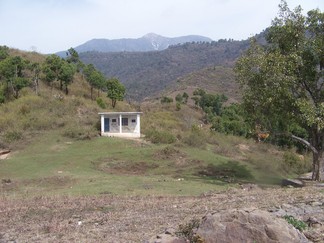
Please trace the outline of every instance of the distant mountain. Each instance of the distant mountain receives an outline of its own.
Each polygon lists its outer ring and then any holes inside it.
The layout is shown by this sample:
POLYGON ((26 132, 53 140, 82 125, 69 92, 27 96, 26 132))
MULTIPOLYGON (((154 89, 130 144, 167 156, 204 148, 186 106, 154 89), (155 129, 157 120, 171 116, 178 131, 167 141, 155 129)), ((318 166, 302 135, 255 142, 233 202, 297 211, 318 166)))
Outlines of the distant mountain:
MULTIPOLYGON (((85 43, 74 48, 78 53, 86 52, 90 51, 105 52, 125 52, 123 51, 132 52, 160 51, 164 50, 170 46, 190 42, 209 42, 213 41, 210 38, 196 35, 191 35, 179 37, 171 38, 161 36, 153 33, 150 33, 140 38, 134 39, 130 38, 109 40, 110 39, 93 39, 85 43)), ((56 53, 63 57, 65 54, 64 50, 63 52, 56 53)))

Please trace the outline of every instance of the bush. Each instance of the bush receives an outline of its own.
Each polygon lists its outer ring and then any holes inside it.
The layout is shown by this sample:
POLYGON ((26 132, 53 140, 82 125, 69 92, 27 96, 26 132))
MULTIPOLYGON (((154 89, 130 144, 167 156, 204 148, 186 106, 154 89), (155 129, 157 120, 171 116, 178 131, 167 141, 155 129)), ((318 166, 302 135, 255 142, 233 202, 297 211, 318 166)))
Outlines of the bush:
POLYGON ((294 227, 300 231, 302 231, 306 229, 307 228, 307 224, 304 222, 300 220, 295 219, 293 216, 289 215, 285 215, 283 218, 290 224, 294 226, 294 227))
POLYGON ((171 103, 173 102, 173 98, 167 97, 165 96, 161 98, 161 102, 162 104, 171 103))
POLYGON ((150 140, 153 143, 157 143, 170 144, 175 142, 176 141, 176 137, 172 134, 166 131, 160 131, 153 129, 149 130, 148 130, 145 135, 146 135, 146 138, 150 140))
POLYGON ((20 131, 16 130, 11 130, 13 131, 8 131, 4 134, 4 138, 7 143, 9 143, 22 139, 23 135, 24 134, 20 131))
POLYGON ((181 110, 181 103, 177 102, 176 105, 176 110, 179 111, 181 110))
POLYGON ((199 175, 211 177, 218 180, 229 182, 233 182, 251 180, 253 179, 253 176, 248 168, 244 165, 243 165, 236 161, 228 161, 228 162, 218 165, 210 164, 207 166, 202 170, 198 172, 199 175))
POLYGON ((78 126, 69 126, 64 130, 62 135, 69 138, 73 139, 82 140, 90 139, 96 135, 97 133, 94 131, 90 129, 86 129, 82 127, 78 126))
POLYGON ((97 103, 100 108, 105 109, 106 108, 106 104, 105 103, 101 97, 98 97, 96 100, 97 103))
POLYGON ((208 139, 207 140, 207 136, 203 131, 197 130, 196 129, 194 125, 191 132, 191 133, 183 138, 183 142, 188 145, 192 147, 201 148, 205 148, 206 144, 208 139))
POLYGON ((290 151, 286 151, 283 156, 282 167, 283 170, 287 173, 292 173, 301 174, 310 171, 311 167, 311 165, 308 161, 303 158, 299 157, 296 153, 290 151))
POLYGON ((201 236, 195 234, 195 232, 198 228, 200 224, 200 221, 197 219, 193 219, 188 223, 179 225, 178 231, 176 232, 176 236, 185 238, 187 240, 192 243, 201 243, 205 241, 200 237, 201 236))

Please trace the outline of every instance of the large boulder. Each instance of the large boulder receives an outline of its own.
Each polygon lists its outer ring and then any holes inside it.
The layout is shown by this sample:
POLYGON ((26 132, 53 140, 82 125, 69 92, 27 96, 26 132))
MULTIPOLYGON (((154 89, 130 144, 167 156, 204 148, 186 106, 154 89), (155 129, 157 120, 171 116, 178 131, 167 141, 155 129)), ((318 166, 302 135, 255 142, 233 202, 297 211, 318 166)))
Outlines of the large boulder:
POLYGON ((242 210, 233 210, 225 212, 210 214, 204 217, 196 233, 202 239, 207 243, 221 243, 254 242, 277 243, 281 242, 290 243, 303 243, 309 242, 306 237, 283 219, 275 217, 268 212, 257 209, 246 209, 242 210))

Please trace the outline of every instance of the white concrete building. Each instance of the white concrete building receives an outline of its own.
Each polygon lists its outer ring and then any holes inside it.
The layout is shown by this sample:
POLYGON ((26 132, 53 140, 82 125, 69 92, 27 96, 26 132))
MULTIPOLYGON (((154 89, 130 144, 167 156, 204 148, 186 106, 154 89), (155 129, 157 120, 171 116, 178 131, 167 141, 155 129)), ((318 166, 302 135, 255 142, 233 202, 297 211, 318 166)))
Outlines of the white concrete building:
POLYGON ((103 136, 116 137, 139 137, 141 136, 140 131, 140 116, 143 112, 100 112, 102 113, 97 113, 100 115, 101 119, 101 135, 103 136))

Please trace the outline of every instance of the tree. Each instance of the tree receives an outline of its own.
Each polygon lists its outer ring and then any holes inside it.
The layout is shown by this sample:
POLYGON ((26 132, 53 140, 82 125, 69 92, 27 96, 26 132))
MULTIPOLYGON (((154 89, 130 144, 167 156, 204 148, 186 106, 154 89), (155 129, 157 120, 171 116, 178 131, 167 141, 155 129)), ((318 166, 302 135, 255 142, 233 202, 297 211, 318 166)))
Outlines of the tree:
MULTIPOLYGON (((50 85, 52 89, 53 87, 54 82, 58 80, 61 70, 62 61, 60 57, 54 54, 52 54, 46 58, 43 68, 43 72, 45 75, 45 79, 50 85)), ((61 81, 60 83, 60 87, 62 91, 63 88, 63 85, 61 81)))
POLYGON ((70 63, 78 64, 80 61, 79 55, 77 51, 75 49, 71 47, 72 48, 68 49, 67 53, 66 51, 67 58, 66 60, 70 63))
POLYGON ((0 61, 3 60, 9 56, 9 48, 6 46, 0 46, 0 61))
MULTIPOLYGON (((18 56, 10 57, 9 55, 8 57, 1 61, 0 64, 0 78, 5 81, 5 88, 3 88, 4 96, 7 98, 9 98, 11 94, 16 100, 19 96, 19 91, 23 88, 29 85, 29 81, 25 76, 24 78, 24 73, 23 73, 26 67, 26 61, 22 58, 18 56)), ((3 94, 1 100, 4 101, 3 96, 3 94)))
POLYGON ((59 75, 58 77, 61 82, 61 87, 64 86, 65 88, 65 94, 68 95, 68 86, 72 81, 75 73, 75 69, 74 65, 64 61, 63 60, 61 66, 60 70, 59 75))
POLYGON ((243 92, 243 104, 250 117, 250 121, 260 125, 277 134, 285 134, 308 147, 313 153, 313 168, 312 179, 320 181, 324 160, 324 80, 324 14, 317 9, 308 12, 307 16, 302 15, 300 5, 292 11, 288 8, 286 1, 282 1, 279 7, 280 11, 278 17, 274 19, 267 35, 268 46, 261 46, 252 40, 250 49, 236 62, 235 71, 238 81, 241 85, 243 92), (290 124, 296 124, 307 131, 308 137, 300 137, 290 132, 290 124))
POLYGON ((71 47, 66 53, 66 60, 67 62, 75 65, 76 69, 77 73, 78 72, 83 69, 85 65, 84 64, 80 59, 78 52, 73 48, 71 47))
POLYGON ((34 85, 34 90, 37 96, 38 94, 39 80, 39 76, 41 71, 41 67, 40 64, 35 62, 36 63, 31 63, 29 66, 29 68, 32 72, 32 77, 34 85))
POLYGON ((118 79, 114 78, 110 78, 112 79, 108 79, 106 83, 107 91, 107 97, 109 97, 111 99, 112 103, 112 107, 115 108, 117 100, 118 101, 122 101, 124 97, 126 91, 124 85, 120 83, 118 79))
POLYGON ((104 88, 106 80, 106 79, 102 73, 95 69, 96 68, 92 65, 94 64, 89 64, 84 68, 83 72, 86 78, 86 79, 90 85, 91 100, 92 98, 93 100, 93 89, 96 88, 99 90, 103 88, 104 88))
POLYGON ((43 68, 43 72, 45 75, 45 80, 49 83, 52 88, 54 83, 54 82, 59 81, 59 84, 60 90, 63 90, 63 87, 65 87, 65 93, 68 94, 68 85, 72 82, 74 74, 75 74, 75 68, 74 64, 68 62, 58 56, 54 54, 52 54, 46 58, 43 68))

